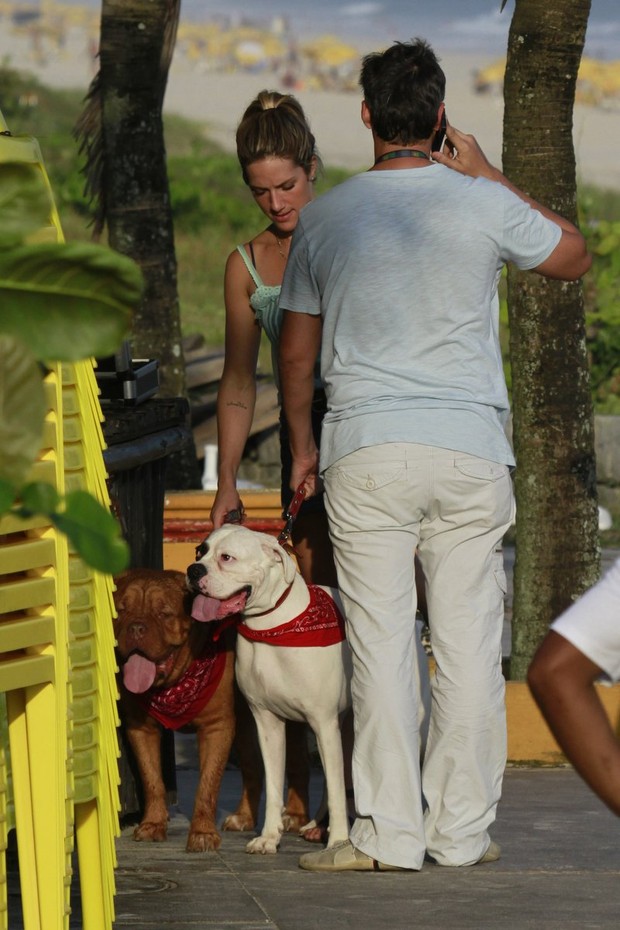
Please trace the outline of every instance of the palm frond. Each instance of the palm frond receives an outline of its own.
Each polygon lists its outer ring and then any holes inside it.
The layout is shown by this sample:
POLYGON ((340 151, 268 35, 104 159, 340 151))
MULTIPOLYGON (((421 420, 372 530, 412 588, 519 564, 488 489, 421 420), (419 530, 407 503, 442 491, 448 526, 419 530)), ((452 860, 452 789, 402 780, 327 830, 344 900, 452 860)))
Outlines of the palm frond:
POLYGON ((76 123, 73 133, 79 145, 79 154, 86 159, 81 171, 85 179, 84 194, 94 211, 93 226, 93 239, 99 239, 104 228, 106 220, 106 205, 103 178, 104 155, 102 129, 102 110, 101 73, 100 69, 92 80, 84 102, 84 107, 76 123))

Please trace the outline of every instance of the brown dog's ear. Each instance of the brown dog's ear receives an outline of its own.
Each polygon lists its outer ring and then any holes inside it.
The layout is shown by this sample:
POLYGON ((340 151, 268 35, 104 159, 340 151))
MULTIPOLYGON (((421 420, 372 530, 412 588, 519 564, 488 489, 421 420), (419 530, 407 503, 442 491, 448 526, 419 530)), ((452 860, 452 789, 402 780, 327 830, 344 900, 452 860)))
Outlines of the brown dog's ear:
POLYGON ((264 541, 261 541, 261 546, 266 554, 271 557, 273 561, 278 562, 282 565, 284 579, 287 584, 291 584, 293 581, 297 572, 297 568, 295 562, 277 540, 264 533, 264 541))
POLYGON ((166 570, 165 573, 166 583, 170 585, 174 590, 176 588, 184 597, 187 592, 187 582, 185 573, 175 570, 166 570))
POLYGON ((191 618, 192 606, 195 594, 188 589, 187 580, 185 573, 174 571, 169 572, 171 582, 177 586, 182 599, 184 613, 191 618))
POLYGON ((123 601, 123 597, 125 593, 128 584, 131 579, 131 570, 129 569, 121 573, 114 576, 115 591, 113 593, 113 599, 117 611, 125 610, 125 605, 123 601))

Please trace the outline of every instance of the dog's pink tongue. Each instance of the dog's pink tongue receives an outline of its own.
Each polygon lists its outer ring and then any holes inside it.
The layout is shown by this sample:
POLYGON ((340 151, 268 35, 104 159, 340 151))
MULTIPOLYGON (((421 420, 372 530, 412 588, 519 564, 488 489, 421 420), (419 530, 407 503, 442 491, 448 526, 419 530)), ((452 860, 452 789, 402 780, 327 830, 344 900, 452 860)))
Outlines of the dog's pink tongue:
POLYGON ((221 605, 219 614, 219 618, 223 618, 234 614, 242 612, 245 608, 248 596, 247 591, 243 591, 227 599, 220 602, 221 605))
POLYGON ((247 598, 247 593, 243 591, 227 599, 220 600, 199 594, 195 596, 192 607, 192 618, 200 622, 206 622, 223 619, 233 614, 241 612, 245 606, 247 598))
POLYGON ((192 618, 200 622, 206 622, 213 621, 218 619, 218 612, 221 604, 220 600, 199 594, 194 597, 191 614, 192 618))
POLYGON ((128 659, 123 668, 123 682, 128 691, 135 693, 142 693, 146 691, 153 685, 156 675, 156 667, 155 663, 134 652, 128 659))

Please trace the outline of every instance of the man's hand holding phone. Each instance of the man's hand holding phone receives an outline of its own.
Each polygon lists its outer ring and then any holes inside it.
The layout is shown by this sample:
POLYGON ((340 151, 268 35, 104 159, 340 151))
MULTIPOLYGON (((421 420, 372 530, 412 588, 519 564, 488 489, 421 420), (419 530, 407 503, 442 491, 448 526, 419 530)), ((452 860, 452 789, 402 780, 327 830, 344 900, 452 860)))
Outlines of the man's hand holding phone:
MULTIPOLYGON (((500 171, 491 165, 473 135, 464 133, 454 127, 446 120, 445 141, 445 146, 449 149, 448 153, 435 148, 433 143, 431 155, 434 161, 468 176, 473 177, 484 177, 494 180, 499 180, 502 176, 500 171)), ((435 138, 439 135, 439 131, 435 138)))

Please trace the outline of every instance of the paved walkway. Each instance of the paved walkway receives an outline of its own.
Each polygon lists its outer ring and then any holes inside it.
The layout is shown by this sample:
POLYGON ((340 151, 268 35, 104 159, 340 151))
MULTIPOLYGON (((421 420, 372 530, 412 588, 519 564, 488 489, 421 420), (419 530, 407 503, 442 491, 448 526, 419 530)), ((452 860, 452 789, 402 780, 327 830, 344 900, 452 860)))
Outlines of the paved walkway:
MULTIPOLYGON (((453 870, 428 864, 418 873, 350 873, 319 875, 299 870, 297 858, 310 847, 299 837, 286 835, 276 856, 247 855, 244 850, 249 835, 225 833, 220 852, 195 856, 183 852, 197 773, 192 762, 179 762, 179 809, 172 819, 166 844, 137 844, 128 829, 118 841, 117 904, 116 930, 197 930, 380 930, 530 930, 592 930, 617 928, 620 881, 620 821, 593 796, 570 769, 509 768, 493 837, 502 846, 502 858, 496 863, 453 870)), ((237 771, 228 771, 222 793, 222 816, 234 808, 240 783, 237 771)), ((321 782, 318 774, 312 778, 315 799, 321 782)))
MULTIPOLYGON (((193 737, 177 736, 179 807, 172 818, 167 844, 135 844, 128 829, 118 841, 117 906, 116 930, 197 930, 406 930, 587 930, 617 927, 620 892, 620 822, 583 784, 570 768, 508 768, 504 783, 504 794, 492 835, 502 848, 502 857, 497 863, 454 870, 426 864, 420 873, 356 873, 323 875, 304 872, 296 865, 300 855, 311 847, 302 839, 286 834, 276 857, 245 854, 248 834, 224 834, 220 852, 196 856, 183 852, 197 778, 193 737)), ((240 789, 239 772, 228 769, 220 797, 220 818, 235 809, 240 789)), ((311 786, 312 805, 317 804, 322 784, 320 773, 314 773, 311 786)), ((511 589, 514 550, 506 549, 506 568, 511 589)), ((608 568, 620 552, 605 551, 602 567, 608 568)), ((510 631, 506 632, 508 652, 510 631)))

